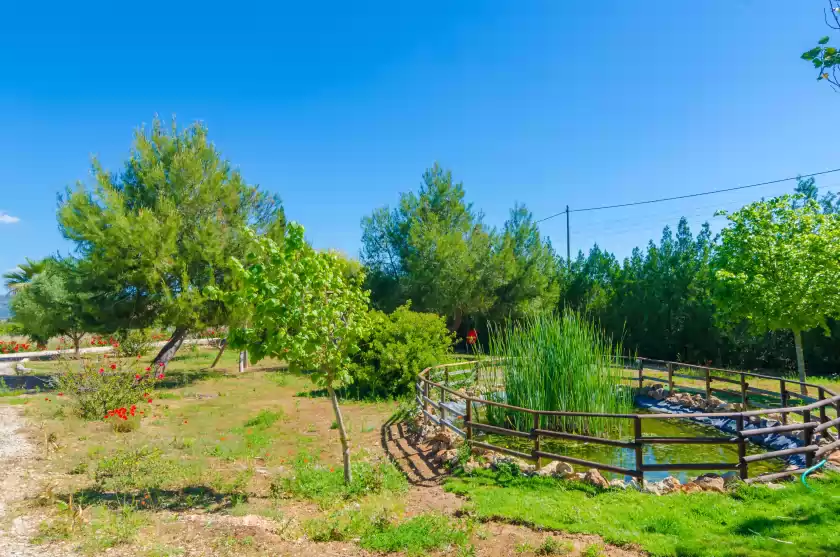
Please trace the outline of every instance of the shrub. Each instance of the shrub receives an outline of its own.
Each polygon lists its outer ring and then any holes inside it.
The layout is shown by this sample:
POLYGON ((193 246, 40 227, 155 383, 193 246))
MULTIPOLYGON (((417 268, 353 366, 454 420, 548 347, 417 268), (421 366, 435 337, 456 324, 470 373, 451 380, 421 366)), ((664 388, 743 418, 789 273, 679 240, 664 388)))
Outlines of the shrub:
POLYGON ((104 357, 95 359, 63 360, 56 381, 58 389, 69 396, 79 416, 87 420, 104 419, 110 411, 130 406, 142 400, 152 402, 156 380, 163 379, 163 372, 138 363, 136 359, 121 360, 104 357))
POLYGON ((389 315, 375 310, 371 311, 371 335, 355 358, 356 362, 352 375, 361 390, 376 394, 395 396, 409 392, 418 373, 427 367, 441 363, 451 351, 454 334, 448 330, 444 318, 435 314, 410 311, 410 304, 405 304, 389 315))
POLYGON ((122 331, 118 334, 116 348, 116 353, 119 357, 130 358, 145 354, 151 350, 153 346, 152 332, 148 329, 131 329, 133 330, 122 331))

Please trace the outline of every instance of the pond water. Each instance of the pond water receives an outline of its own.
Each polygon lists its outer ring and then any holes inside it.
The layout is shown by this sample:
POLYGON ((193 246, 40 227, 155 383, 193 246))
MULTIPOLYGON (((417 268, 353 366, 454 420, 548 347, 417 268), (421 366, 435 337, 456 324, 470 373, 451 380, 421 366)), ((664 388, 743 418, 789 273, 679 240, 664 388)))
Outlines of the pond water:
MULTIPOLYGON (((658 444, 644 446, 644 464, 693 463, 732 463, 738 460, 737 444, 718 445, 696 444, 658 444)), ((543 451, 630 469, 635 468, 635 450, 592 443, 542 438, 540 447, 543 451)), ((714 427, 701 424, 685 419, 652 419, 644 421, 644 437, 724 437, 729 436, 714 427)), ((475 440, 529 453, 533 447, 533 440, 488 434, 481 434, 476 430, 475 440)), ((723 474, 722 470, 694 471, 674 471, 669 472, 645 472, 645 478, 654 482, 671 475, 685 483, 706 472, 723 474)), ((749 464, 749 477, 784 470, 786 464, 778 458, 749 464)), ((747 443, 747 454, 756 454, 766 452, 763 448, 747 443)), ((604 477, 628 479, 619 474, 603 472, 604 477)), ((574 466, 577 471, 585 471, 584 467, 574 466)))

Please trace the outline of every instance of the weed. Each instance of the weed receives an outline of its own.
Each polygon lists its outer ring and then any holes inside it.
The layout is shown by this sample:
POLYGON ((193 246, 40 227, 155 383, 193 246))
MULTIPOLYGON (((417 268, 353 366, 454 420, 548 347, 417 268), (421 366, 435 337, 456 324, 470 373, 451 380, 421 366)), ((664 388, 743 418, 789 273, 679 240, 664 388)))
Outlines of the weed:
POLYGON ((469 539, 467 533, 454 525, 447 516, 433 514, 418 516, 396 525, 375 530, 361 537, 360 544, 366 549, 382 552, 392 552, 403 551, 408 555, 425 555, 434 550, 465 546, 469 539))
POLYGON ((595 543, 587 546, 582 553, 582 557, 604 557, 604 545, 595 543))
POLYGON ((266 429, 278 421, 286 418, 284 413, 281 408, 279 411, 262 410, 254 417, 245 422, 244 427, 247 428, 257 428, 266 429))
POLYGON ((555 555, 565 555, 569 553, 573 550, 573 545, 565 541, 565 543, 558 540, 552 536, 547 536, 535 551, 536 555, 546 556, 555 555))

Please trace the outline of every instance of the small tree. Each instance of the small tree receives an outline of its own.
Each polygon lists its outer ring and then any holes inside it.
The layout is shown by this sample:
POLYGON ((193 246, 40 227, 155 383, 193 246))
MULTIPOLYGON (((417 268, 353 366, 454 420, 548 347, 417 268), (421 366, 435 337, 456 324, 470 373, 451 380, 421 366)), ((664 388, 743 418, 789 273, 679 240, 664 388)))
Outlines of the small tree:
POLYGON ((292 223, 287 228, 282 247, 267 237, 259 237, 251 231, 252 247, 244 263, 234 260, 237 287, 227 292, 209 289, 214 295, 224 300, 229 307, 241 308, 237 321, 248 325, 231 329, 228 339, 231 347, 247 350, 252 363, 269 356, 284 360, 294 369, 311 370, 313 382, 327 389, 333 406, 342 446, 345 482, 351 482, 349 442, 335 389, 339 384, 352 381, 349 371, 353 355, 359 350, 358 343, 368 330, 368 293, 360 288, 364 273, 350 274, 346 272, 346 263, 334 253, 316 251, 304 241, 302 226, 292 223))
POLYGON ((27 284, 26 288, 19 288, 10 305, 15 320, 25 334, 37 342, 45 344, 54 336, 67 335, 73 342, 75 351, 78 355, 81 339, 87 329, 88 322, 86 309, 89 302, 89 295, 75 279, 69 262, 60 262, 48 259, 40 270, 27 284))
POLYGON ((800 381, 805 381, 805 365, 802 346, 802 332, 819 326, 827 330, 826 319, 840 312, 840 222, 836 214, 824 214, 814 200, 805 200, 799 207, 793 204, 794 197, 786 195, 766 201, 755 202, 728 216, 729 224, 721 233, 721 243, 715 255, 715 266, 718 282, 715 293, 715 302, 720 316, 731 324, 745 320, 759 331, 789 329, 793 332, 800 381))

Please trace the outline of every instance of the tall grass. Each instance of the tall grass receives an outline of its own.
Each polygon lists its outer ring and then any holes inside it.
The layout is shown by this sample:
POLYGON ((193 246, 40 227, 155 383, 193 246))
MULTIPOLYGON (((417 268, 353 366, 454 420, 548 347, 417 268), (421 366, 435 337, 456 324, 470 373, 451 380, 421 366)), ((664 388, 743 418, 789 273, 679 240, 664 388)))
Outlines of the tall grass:
MULTIPOLYGON (((489 353, 492 358, 505 358, 501 364, 504 381, 504 393, 495 393, 498 400, 510 405, 538 410, 604 413, 628 413, 631 409, 631 393, 627 387, 621 385, 621 370, 614 363, 621 360, 621 345, 612 343, 591 320, 573 311, 567 311, 562 314, 549 313, 490 327, 489 353)), ((542 416, 541 427, 558 430, 583 432, 596 435, 611 431, 622 422, 612 418, 542 416)), ((524 430, 533 428, 533 415, 492 405, 486 405, 487 420, 493 424, 524 430)))

